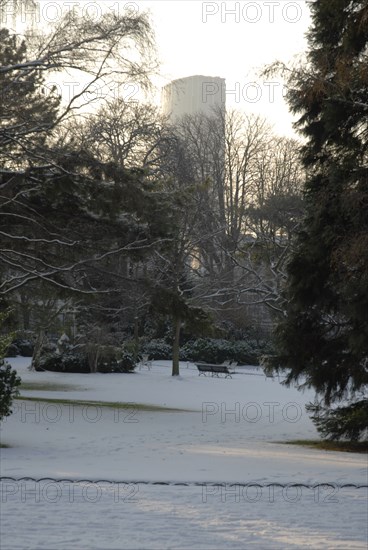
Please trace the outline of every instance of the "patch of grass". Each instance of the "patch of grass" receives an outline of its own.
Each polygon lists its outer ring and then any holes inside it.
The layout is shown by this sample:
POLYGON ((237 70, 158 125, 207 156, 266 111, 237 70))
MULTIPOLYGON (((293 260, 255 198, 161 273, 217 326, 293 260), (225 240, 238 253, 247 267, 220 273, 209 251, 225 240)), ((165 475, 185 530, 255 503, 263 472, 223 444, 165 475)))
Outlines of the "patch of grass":
POLYGON ((289 441, 284 441, 279 443, 292 445, 296 445, 305 446, 321 450, 344 452, 364 453, 368 453, 368 441, 353 442, 345 441, 316 440, 293 440, 289 441))
POLYGON ((31 397, 18 395, 15 399, 20 400, 60 404, 80 406, 98 406, 106 408, 123 409, 131 411, 160 412, 195 412, 195 411, 184 409, 171 408, 132 402, 106 402, 102 401, 80 400, 56 399, 37 397, 31 397))
POLYGON ((48 391, 67 391, 76 390, 80 391, 82 388, 68 384, 62 384, 46 382, 43 383, 39 382, 22 382, 20 386, 20 390, 25 390, 48 391))

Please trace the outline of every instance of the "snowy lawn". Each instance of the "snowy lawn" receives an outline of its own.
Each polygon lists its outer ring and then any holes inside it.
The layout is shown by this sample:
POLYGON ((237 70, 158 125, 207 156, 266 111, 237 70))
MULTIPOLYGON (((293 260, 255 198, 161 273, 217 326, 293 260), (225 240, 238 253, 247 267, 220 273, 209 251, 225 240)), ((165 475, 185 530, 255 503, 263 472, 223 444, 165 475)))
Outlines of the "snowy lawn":
POLYGON ((367 539, 365 518, 367 490, 345 485, 367 485, 367 455, 331 452, 281 444, 291 439, 319 439, 303 405, 314 398, 313 393, 287 389, 276 380, 266 379, 260 370, 251 367, 239 369, 232 379, 199 376, 194 364, 182 364, 180 379, 171 377, 169 362, 155 362, 151 370, 138 370, 133 374, 87 374, 36 373, 26 370, 30 360, 18 358, 9 360, 17 369, 25 385, 20 394, 27 399, 16 401, 13 414, 1 426, 1 442, 10 447, 1 449, 1 522, 2 548, 107 548, 204 548, 208 549, 249 548, 365 548, 367 539), (24 477, 49 479, 37 483, 24 477), (153 485, 158 482, 172 485, 153 485))

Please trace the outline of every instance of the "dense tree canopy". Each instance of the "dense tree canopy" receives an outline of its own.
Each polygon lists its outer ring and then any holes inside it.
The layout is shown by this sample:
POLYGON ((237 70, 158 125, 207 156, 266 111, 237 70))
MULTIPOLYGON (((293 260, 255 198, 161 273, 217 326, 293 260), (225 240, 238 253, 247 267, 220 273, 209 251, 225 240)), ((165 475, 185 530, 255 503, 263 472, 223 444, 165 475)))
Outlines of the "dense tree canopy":
MULTIPOLYGON (((152 106, 126 102, 125 98, 102 99, 89 110, 87 90, 129 80, 146 85, 153 64, 153 39, 147 16, 127 11, 123 18, 105 11, 98 20, 79 18, 77 8, 61 18, 43 41, 33 28, 25 41, 4 28, 0 50, 0 86, 5 99, 0 111, 0 256, 0 294, 7 294, 22 312, 23 327, 38 329, 42 347, 42 334, 61 309, 74 314, 74 326, 83 324, 89 336, 91 325, 102 325, 115 334, 134 322, 135 339, 148 311, 171 318, 174 328, 174 372, 178 374, 180 329, 190 325, 208 330, 210 310, 220 324, 233 318, 249 328, 253 324, 250 309, 265 304, 276 312, 280 312, 280 287, 284 277, 284 264, 302 208, 299 190, 303 176, 294 141, 273 137, 265 120, 259 117, 220 110, 212 116, 187 116, 177 125, 167 124, 152 106), (58 73, 76 76, 83 87, 66 101, 44 84, 58 73)), ((268 332, 271 317, 256 313, 268 332)))
POLYGON ((278 353, 275 365, 289 368, 288 383, 302 378, 320 394, 327 406, 344 398, 359 399, 368 382, 368 103, 368 5, 364 0, 317 0, 311 4, 313 25, 309 33, 309 50, 306 64, 294 69, 289 76, 289 104, 293 112, 300 116, 296 125, 306 139, 302 152, 308 175, 305 191, 307 213, 297 243, 297 249, 289 265, 286 294, 288 301, 284 321, 279 325, 277 333, 278 353))
POLYGON ((71 12, 64 15, 43 41, 34 31, 27 41, 5 28, 0 30, 0 91, 2 100, 0 107, 0 260, 0 294, 14 293, 26 285, 40 279, 59 288, 91 292, 96 291, 88 275, 89 270, 106 256, 128 254, 134 249, 142 250, 149 245, 151 236, 158 231, 158 216, 149 218, 152 202, 147 196, 152 188, 146 181, 143 170, 126 170, 112 159, 101 159, 72 140, 63 144, 54 128, 73 113, 74 107, 81 107, 81 94, 77 93, 66 102, 44 85, 56 71, 70 70, 84 81, 83 93, 91 86, 106 84, 106 79, 114 77, 118 83, 129 76, 146 85, 152 60, 153 38, 147 17, 128 13, 121 17, 107 13, 98 22, 71 12), (135 47, 134 62, 125 56, 135 47))

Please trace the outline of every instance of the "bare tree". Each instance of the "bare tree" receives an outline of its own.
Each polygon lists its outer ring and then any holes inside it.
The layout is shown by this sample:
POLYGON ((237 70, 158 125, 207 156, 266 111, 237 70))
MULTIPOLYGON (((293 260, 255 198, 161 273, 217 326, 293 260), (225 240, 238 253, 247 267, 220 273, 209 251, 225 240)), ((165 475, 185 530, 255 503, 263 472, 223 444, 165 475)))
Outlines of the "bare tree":
POLYGON ((291 253, 295 237, 303 215, 304 209, 302 191, 305 175, 299 156, 297 141, 273 136, 257 156, 255 167, 256 171, 249 200, 248 215, 246 230, 247 237, 238 248, 238 256, 234 256, 240 281, 238 293, 238 301, 250 304, 263 303, 275 313, 281 314, 283 310, 281 294, 286 274, 286 266, 291 253))
MULTIPOLYGON (((116 84, 129 80, 145 88, 149 87, 149 76, 155 68, 153 35, 147 17, 143 14, 120 17, 111 13, 102 15, 99 22, 86 16, 81 18, 73 11, 65 14, 55 27, 48 35, 34 34, 27 37, 27 48, 12 34, 13 49, 20 49, 20 56, 15 59, 3 52, 0 69, 2 98, 6 100, 1 113, 0 143, 2 147, 9 146, 12 151, 16 145, 25 152, 29 154, 34 137, 40 134, 47 134, 73 111, 80 110, 96 96, 92 93, 99 87, 105 86, 113 79, 116 84), (28 92, 31 84, 40 93, 45 93, 45 87, 42 91, 40 84, 45 81, 46 76, 50 79, 58 73, 66 73, 81 84, 80 88, 59 106, 57 115, 50 120, 40 117, 29 125, 19 124, 19 103, 15 116, 11 116, 12 97, 15 91, 24 87, 28 92)), ((42 159, 42 150, 33 154, 33 162, 42 159)), ((53 99, 56 93, 50 92, 53 99)))
MULTIPOLYGON (((55 144, 53 133, 60 123, 76 109, 82 108, 86 91, 97 85, 103 85, 112 78, 119 82, 132 78, 143 86, 149 85, 149 73, 155 64, 151 54, 154 50, 153 37, 147 17, 143 14, 128 14, 122 17, 111 13, 105 14, 97 21, 86 16, 81 20, 75 12, 68 12, 46 37, 34 36, 30 47, 6 29, 1 29, 0 58, 0 81, 2 102, 0 109, 0 222, 2 274, 1 293, 16 291, 26 284, 39 278, 60 288, 72 288, 92 292, 94 288, 89 288, 84 273, 86 266, 113 254, 143 247, 147 243, 143 234, 130 241, 109 243, 104 233, 106 226, 124 204, 119 202, 133 180, 138 188, 143 182, 142 175, 116 170, 83 151, 55 144), (69 98, 66 104, 54 93, 45 94, 42 87, 46 77, 65 71, 78 76, 83 85, 82 90, 69 98), (103 237, 93 241, 93 234, 103 237), (98 225, 105 226, 104 231, 98 230, 98 225)), ((130 199, 130 207, 134 210, 137 205, 130 199)))
POLYGON ((261 316, 269 317, 265 305, 272 311, 281 312, 280 293, 285 274, 285 268, 295 232, 303 211, 301 192, 304 175, 298 155, 296 141, 274 136, 266 121, 256 116, 243 114, 233 111, 226 114, 220 110, 209 117, 202 114, 184 117, 173 129, 176 143, 169 168, 182 187, 192 184, 200 214, 193 229, 192 264, 197 276, 196 293, 198 300, 208 308, 221 311, 226 316, 226 311, 241 307, 245 315, 258 309, 261 316))
POLYGON ((91 113, 85 120, 75 117, 71 119, 59 129, 59 142, 67 143, 71 141, 79 147, 88 151, 102 162, 110 161, 123 168, 138 168, 146 170, 149 175, 154 176, 160 171, 161 157, 163 153, 161 145, 164 140, 169 139, 164 121, 160 115, 158 108, 150 104, 128 101, 122 97, 111 100, 107 100, 95 113, 91 113))

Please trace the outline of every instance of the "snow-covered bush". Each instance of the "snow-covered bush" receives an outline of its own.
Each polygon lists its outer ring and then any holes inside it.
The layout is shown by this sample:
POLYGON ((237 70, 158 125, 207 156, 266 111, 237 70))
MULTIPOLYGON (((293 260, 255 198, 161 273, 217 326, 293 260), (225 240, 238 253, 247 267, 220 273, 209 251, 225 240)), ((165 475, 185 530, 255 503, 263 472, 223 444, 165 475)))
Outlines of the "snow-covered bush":
POLYGON ((108 354, 108 350, 105 350, 105 356, 103 353, 99 360, 97 368, 98 372, 108 373, 121 372, 130 372, 134 371, 137 362, 133 354, 125 349, 117 348, 110 346, 106 346, 103 348, 111 348, 108 354))
POLYGON ((141 355, 135 356, 135 354, 128 350, 123 348, 123 350, 122 350, 118 361, 120 370, 122 372, 132 372, 135 368, 137 364, 141 359, 141 355))
POLYGON ((157 340, 152 340, 148 342, 143 345, 141 351, 143 354, 147 354, 150 360, 168 360, 172 359, 172 345, 167 344, 163 339, 155 339, 157 340))
MULTIPOLYGON (((89 373, 91 370, 87 354, 83 349, 68 349, 65 353, 55 352, 41 356, 39 367, 35 370, 44 370, 57 372, 76 373, 89 373)), ((120 372, 130 372, 134 370, 136 363, 133 355, 126 351, 114 346, 101 346, 97 360, 97 368, 95 372, 107 373, 120 372)))
POLYGON ((42 370, 57 372, 82 373, 86 373, 90 372, 87 359, 83 354, 74 351, 70 351, 62 355, 56 352, 47 354, 41 357, 39 365, 36 370, 42 370))
POLYGON ((208 339, 200 339, 188 342, 181 348, 180 356, 181 360, 190 361, 202 361, 210 363, 221 363, 227 360, 231 360, 243 364, 258 364, 260 356, 268 351, 268 345, 260 343, 258 345, 254 340, 244 341, 236 341, 234 342, 222 339, 208 339))
POLYGON ((15 338, 9 346, 6 353, 7 357, 14 357, 19 356, 28 357, 32 357, 33 353, 34 345, 32 341, 15 338))
POLYGON ((13 343, 17 348, 19 351, 19 355, 23 356, 24 357, 32 357, 34 348, 34 344, 32 340, 20 338, 16 338, 13 343))
POLYGON ((17 347, 19 348, 20 354, 23 357, 32 357, 34 348, 34 344, 33 341, 29 340, 16 340, 17 347))
POLYGON ((233 357, 230 357, 231 351, 231 343, 225 340, 217 339, 199 339, 194 341, 188 342, 181 348, 181 359, 189 361, 202 361, 210 363, 220 363, 233 357))
POLYGON ((21 382, 21 380, 16 371, 11 368, 11 366, 2 359, 0 359, 0 421, 5 417, 11 415, 11 407, 13 399, 18 393, 18 387, 21 382))
MULTIPOLYGON (((21 379, 17 374, 4 359, 8 352, 9 347, 14 337, 14 334, 0 334, 0 421, 6 416, 11 415, 11 407, 13 399, 18 393, 18 387, 21 383, 21 379)), ((5 322, 11 311, 6 311, 4 312, 0 312, 0 326, 5 322)))
POLYGON ((57 346, 56 342, 55 342, 48 340, 42 344, 42 354, 52 354, 57 352, 57 346))
POLYGON ((255 341, 250 340, 248 341, 239 341, 232 343, 232 359, 237 361, 242 364, 259 364, 260 358, 264 351, 264 347, 262 344, 258 345, 255 341))
POLYGON ((15 357, 21 354, 19 349, 15 342, 13 342, 8 346, 7 350, 6 355, 8 357, 15 357))

